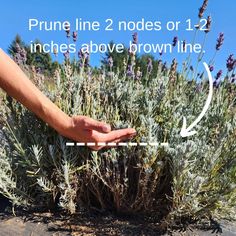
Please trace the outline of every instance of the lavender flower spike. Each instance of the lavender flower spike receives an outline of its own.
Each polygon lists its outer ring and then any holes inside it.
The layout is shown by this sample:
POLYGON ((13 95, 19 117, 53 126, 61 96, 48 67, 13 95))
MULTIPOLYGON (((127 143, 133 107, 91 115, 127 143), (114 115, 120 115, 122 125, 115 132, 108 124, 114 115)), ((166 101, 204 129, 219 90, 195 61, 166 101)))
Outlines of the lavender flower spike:
POLYGON ((211 16, 209 16, 208 15, 207 20, 206 26, 205 33, 211 32, 210 31, 212 21, 211 16))
POLYGON ((70 25, 67 21, 65 25, 65 27, 66 37, 69 38, 70 38, 70 25))
POLYGON ((202 5, 200 9, 199 7, 199 12, 198 17, 201 18, 202 18, 204 13, 206 10, 208 4, 208 0, 204 0, 204 1, 202 5))
POLYGON ((208 66, 210 71, 212 72, 214 70, 214 66, 212 65, 210 65, 208 66))
POLYGON ((137 44, 138 42, 138 35, 136 31, 132 36, 133 38, 132 44, 133 42, 133 44, 137 44))
POLYGON ((178 37, 176 35, 173 40, 173 42, 172 46, 175 47, 178 41, 178 37))
POLYGON ((232 53, 228 58, 226 64, 226 66, 229 72, 235 69, 236 63, 236 58, 235 60, 232 53))
POLYGON ((113 66, 113 59, 110 55, 107 61, 110 68, 114 67, 113 66))
POLYGON ((223 45, 224 37, 224 33, 220 33, 218 39, 217 38, 216 50, 220 50, 221 46, 223 45))
POLYGON ((219 70, 218 73, 217 73, 215 78, 216 78, 217 81, 222 75, 223 71, 221 70, 219 70))
POLYGON ((64 53, 63 53, 65 60, 68 61, 69 59, 69 51, 68 50, 64 53))
POLYGON ((77 40, 77 32, 75 31, 73 31, 72 38, 73 36, 73 41, 76 42, 77 40))
POLYGON ((147 70, 148 74, 151 74, 153 68, 152 59, 150 58, 148 58, 147 70))

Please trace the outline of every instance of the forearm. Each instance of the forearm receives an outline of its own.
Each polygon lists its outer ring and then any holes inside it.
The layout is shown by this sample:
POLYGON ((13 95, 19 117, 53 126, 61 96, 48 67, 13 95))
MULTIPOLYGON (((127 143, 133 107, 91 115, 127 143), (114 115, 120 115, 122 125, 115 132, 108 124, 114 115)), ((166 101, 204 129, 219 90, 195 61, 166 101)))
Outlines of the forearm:
POLYGON ((62 134, 66 132, 67 128, 69 128, 71 120, 69 116, 64 113, 41 92, 37 88, 27 77, 17 65, 0 49, 0 87, 4 90, 11 96, 17 100, 21 103, 56 130, 62 134))

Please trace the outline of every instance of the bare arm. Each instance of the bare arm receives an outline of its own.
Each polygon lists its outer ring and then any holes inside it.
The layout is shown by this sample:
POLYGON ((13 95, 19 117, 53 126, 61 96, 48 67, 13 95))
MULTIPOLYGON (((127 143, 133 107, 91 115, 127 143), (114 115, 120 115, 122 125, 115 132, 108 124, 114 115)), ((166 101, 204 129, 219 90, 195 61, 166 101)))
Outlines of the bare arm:
POLYGON ((54 104, 36 88, 36 87, 27 77, 20 68, 16 65, 14 61, 9 58, 1 49, 0 52, 0 87, 5 90, 8 94, 17 100, 42 119, 59 132, 62 132, 68 128, 70 124, 70 117, 64 113, 54 104))
MULTIPOLYGON (((37 88, 27 77, 15 62, 11 59, 0 49, 0 87, 10 95, 21 103, 56 130, 62 135, 76 141, 89 142, 117 142, 131 137, 135 134, 135 130, 130 128, 115 131, 111 131, 110 125, 97 121, 85 116, 78 116, 70 117, 62 111, 41 92, 37 88)), ((102 147, 95 147, 96 151, 102 147)))

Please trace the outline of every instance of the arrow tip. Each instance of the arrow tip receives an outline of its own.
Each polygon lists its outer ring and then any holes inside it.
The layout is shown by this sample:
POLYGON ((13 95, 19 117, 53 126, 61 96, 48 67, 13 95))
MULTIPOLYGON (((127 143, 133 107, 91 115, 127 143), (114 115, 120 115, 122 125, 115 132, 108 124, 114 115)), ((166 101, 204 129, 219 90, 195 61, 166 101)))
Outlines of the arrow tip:
POLYGON ((183 123, 180 134, 182 138, 183 136, 183 138, 186 137, 191 136, 197 133, 197 132, 193 130, 194 131, 191 131, 186 128, 186 122, 187 124, 186 119, 187 118, 183 117, 183 123))

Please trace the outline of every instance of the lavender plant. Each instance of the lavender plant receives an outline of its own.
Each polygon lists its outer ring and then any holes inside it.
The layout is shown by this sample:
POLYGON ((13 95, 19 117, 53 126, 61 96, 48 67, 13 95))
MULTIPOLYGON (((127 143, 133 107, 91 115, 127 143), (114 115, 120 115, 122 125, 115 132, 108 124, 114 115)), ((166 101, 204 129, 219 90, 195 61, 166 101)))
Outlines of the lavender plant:
POLYGON ((41 88, 60 108, 70 115, 83 114, 112 124, 115 129, 129 126, 137 129, 138 134, 133 141, 168 142, 168 146, 158 147, 152 146, 122 147, 96 152, 84 147, 69 147, 65 146, 66 139, 61 137, 18 103, 9 98, 5 100, 3 133, 6 140, 5 145, 1 147, 1 186, 0 191, 16 205, 44 207, 49 205, 57 199, 60 206, 72 213, 81 207, 108 209, 124 212, 139 212, 166 213, 169 220, 180 216, 191 217, 209 216, 234 218, 236 194, 235 190, 236 148, 234 143, 236 122, 235 114, 235 85, 226 80, 219 87, 215 89, 212 104, 206 116, 196 128, 198 132, 195 136, 188 138, 183 138, 179 135, 183 116, 188 114, 189 122, 193 121, 202 108, 208 91, 207 79, 203 79, 202 84, 191 83, 182 76, 174 71, 175 61, 164 77, 161 65, 155 78, 149 77, 148 83, 141 83, 125 75, 113 74, 112 78, 103 74, 89 77, 88 73, 82 73, 72 72, 71 65, 66 61, 62 69, 55 78, 55 87, 49 91, 42 83, 41 88))
MULTIPOLYGON (((99 74, 89 66, 89 54, 83 54, 80 50, 79 54, 80 60, 78 64, 70 62, 70 55, 65 53, 65 61, 55 74, 53 86, 49 88, 47 84, 39 83, 40 89, 68 115, 84 115, 110 123, 114 129, 134 126, 138 134, 132 142, 168 142, 168 146, 131 146, 92 151, 86 147, 66 147, 67 139, 60 136, 17 102, 6 96, 2 110, 2 120, 3 144, 0 148, 0 193, 10 199, 14 205, 29 207, 51 207, 56 204, 72 214, 81 208, 118 211, 117 212, 153 214, 164 217, 166 222, 172 224, 180 219, 220 218, 235 219, 236 211, 236 115, 236 87, 234 81, 227 79, 234 76, 235 60, 231 54, 227 61, 228 72, 225 79, 219 82, 223 71, 217 72, 212 103, 206 115, 195 128, 198 132, 193 136, 186 138, 180 136, 183 116, 187 116, 189 123, 193 122, 203 108, 209 89, 208 81, 203 72, 200 77, 201 81, 191 80, 185 76, 189 61, 185 62, 183 73, 177 70, 177 60, 173 60, 170 68, 159 60, 155 75, 153 75, 153 60, 148 58, 145 76, 135 61, 135 55, 129 52, 129 58, 123 60, 123 66, 116 71, 113 70, 114 62, 112 57, 108 58, 108 70, 101 69, 99 74)), ((37 73, 30 68, 24 67, 30 78, 37 80, 37 73)), ((208 1, 205 1, 199 11, 199 19, 204 15, 208 1)), ((224 34, 220 34, 216 47, 217 52, 222 45, 224 34)), ((137 34, 133 34, 133 41, 137 44, 137 34)), ((69 27, 66 32, 67 38, 71 37, 69 27)), ((77 41, 77 33, 73 32, 73 39, 77 41)), ((208 18, 208 29, 210 29, 211 18, 208 18)), ((176 43, 177 36, 173 41, 173 47, 176 43)))

